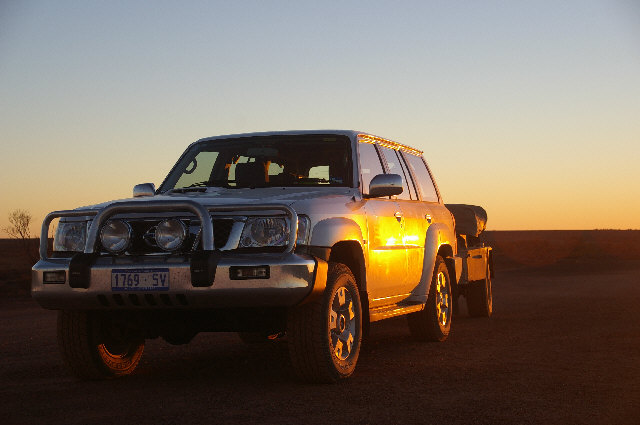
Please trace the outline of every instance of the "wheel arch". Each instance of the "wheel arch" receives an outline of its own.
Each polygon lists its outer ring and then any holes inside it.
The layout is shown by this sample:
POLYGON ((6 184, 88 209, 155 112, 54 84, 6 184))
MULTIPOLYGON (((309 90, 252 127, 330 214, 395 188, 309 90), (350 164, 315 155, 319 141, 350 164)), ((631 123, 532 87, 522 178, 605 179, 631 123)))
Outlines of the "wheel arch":
POLYGON ((362 230, 359 224, 350 218, 340 217, 331 217, 319 221, 313 226, 310 240, 311 254, 318 253, 326 261, 343 263, 348 266, 354 275, 360 296, 363 311, 368 322, 368 299, 364 250, 364 240, 362 230))
POLYGON ((453 247, 449 244, 446 243, 439 246, 437 253, 437 255, 443 258, 445 262, 452 286, 457 286, 456 267, 455 261, 453 257, 454 255, 453 247))
MULTIPOLYGON (((450 229, 443 223, 433 223, 427 230, 425 238, 423 267, 420 281, 410 294, 409 301, 420 303, 426 303, 436 258, 439 254, 444 259, 453 257, 453 250, 452 243, 456 240, 452 238, 450 229)), ((451 278, 451 270, 455 270, 455 268, 450 268, 448 263, 446 263, 451 278)), ((455 271, 453 277, 452 282, 455 278, 455 271)))
POLYGON ((356 280, 356 284, 360 292, 366 292, 366 271, 363 251, 361 246, 355 241, 342 241, 332 245, 329 258, 329 262, 336 262, 344 264, 352 271, 356 280))
POLYGON ((327 247, 332 247, 341 242, 346 241, 352 241, 357 243, 362 250, 363 240, 362 231, 359 225, 354 221, 350 219, 341 217, 335 217, 322 220, 316 223, 313 227, 310 242, 310 246, 327 247))

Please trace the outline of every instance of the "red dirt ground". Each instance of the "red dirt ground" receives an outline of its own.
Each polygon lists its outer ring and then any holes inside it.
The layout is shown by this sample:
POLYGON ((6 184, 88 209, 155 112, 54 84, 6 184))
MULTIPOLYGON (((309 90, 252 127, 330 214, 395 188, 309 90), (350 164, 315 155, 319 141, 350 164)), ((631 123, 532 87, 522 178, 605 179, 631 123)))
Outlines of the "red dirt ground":
POLYGON ((403 317, 373 324, 353 378, 336 385, 305 385, 294 380, 286 354, 286 341, 262 346, 244 346, 235 334, 201 334, 188 346, 171 346, 160 340, 148 341, 140 368, 132 377, 98 382, 80 382, 68 376, 63 368, 55 340, 55 312, 41 309, 24 294, 24 270, 8 258, 7 241, 0 243, 2 255, 0 307, 0 414, 4 424, 85 423, 234 423, 323 424, 327 423, 542 424, 570 423, 587 424, 640 424, 640 231, 488 232, 485 239, 495 248, 497 277, 494 281, 494 316, 489 319, 471 319, 464 312, 453 320, 451 337, 444 343, 419 343, 412 340, 403 317))

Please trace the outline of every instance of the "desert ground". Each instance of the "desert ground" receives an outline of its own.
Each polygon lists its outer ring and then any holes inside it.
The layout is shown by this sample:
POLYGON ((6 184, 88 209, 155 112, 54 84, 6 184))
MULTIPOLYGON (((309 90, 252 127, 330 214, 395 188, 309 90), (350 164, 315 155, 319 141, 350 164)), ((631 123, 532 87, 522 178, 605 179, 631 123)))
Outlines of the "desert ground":
POLYGON ((486 232, 486 242, 495 248, 494 315, 489 319, 468 317, 464 308, 453 320, 451 337, 445 343, 419 343, 411 339, 404 317, 373 324, 353 377, 337 385, 308 385, 297 382, 290 370, 285 340, 258 346, 245 346, 234 333, 200 334, 187 346, 171 346, 161 340, 147 341, 144 358, 134 376, 98 382, 81 382, 69 376, 63 367, 56 343, 56 312, 42 309, 28 297, 29 262, 12 241, 0 241, 0 419, 4 424, 86 423, 153 424, 193 423, 360 424, 412 423, 455 424, 640 424, 640 231, 548 231, 486 232))

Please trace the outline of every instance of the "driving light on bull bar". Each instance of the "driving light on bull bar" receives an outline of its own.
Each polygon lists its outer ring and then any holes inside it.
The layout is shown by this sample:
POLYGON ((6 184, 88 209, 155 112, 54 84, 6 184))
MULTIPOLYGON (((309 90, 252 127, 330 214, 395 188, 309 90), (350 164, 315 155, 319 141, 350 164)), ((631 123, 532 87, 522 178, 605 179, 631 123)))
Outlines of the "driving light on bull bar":
POLYGON ((173 251, 181 247, 187 235, 187 230, 182 221, 175 219, 167 219, 159 223, 155 232, 155 237, 157 245, 162 249, 166 251, 173 251))
POLYGON ((229 270, 230 275, 230 279, 235 280, 258 279, 269 279, 270 275, 270 270, 268 265, 264 265, 262 266, 231 266, 229 270))
POLYGON ((101 232, 100 239, 103 246, 106 250, 114 254, 118 254, 124 251, 128 248, 132 232, 130 225, 124 221, 120 220, 110 220, 102 227, 101 232))

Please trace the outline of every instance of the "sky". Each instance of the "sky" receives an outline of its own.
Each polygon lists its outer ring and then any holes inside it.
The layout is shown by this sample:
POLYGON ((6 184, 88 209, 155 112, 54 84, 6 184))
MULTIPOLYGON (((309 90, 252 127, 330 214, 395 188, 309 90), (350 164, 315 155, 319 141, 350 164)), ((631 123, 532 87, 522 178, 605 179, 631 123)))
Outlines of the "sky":
POLYGON ((183 150, 198 138, 224 134, 291 129, 355 129, 382 136, 422 150, 446 202, 482 205, 488 212, 489 230, 640 229, 640 2, 632 0, 502 1, 152 1, 58 1, 0 0, 0 228, 7 227, 9 212, 21 208, 33 214, 32 234, 36 235, 47 212, 129 197, 134 184, 145 182, 160 184, 183 150))

